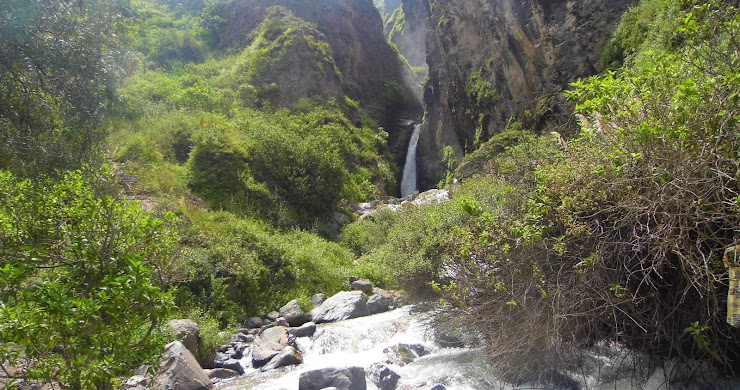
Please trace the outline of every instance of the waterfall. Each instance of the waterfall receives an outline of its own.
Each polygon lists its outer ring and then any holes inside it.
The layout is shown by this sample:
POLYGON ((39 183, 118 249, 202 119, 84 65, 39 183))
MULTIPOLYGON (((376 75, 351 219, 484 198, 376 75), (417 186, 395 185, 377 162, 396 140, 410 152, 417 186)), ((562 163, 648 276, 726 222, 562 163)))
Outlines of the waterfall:
POLYGON ((407 152, 401 185, 401 196, 406 197, 412 195, 417 189, 417 166, 416 162, 417 158, 417 146, 420 135, 421 128, 421 124, 417 124, 414 128, 407 152))

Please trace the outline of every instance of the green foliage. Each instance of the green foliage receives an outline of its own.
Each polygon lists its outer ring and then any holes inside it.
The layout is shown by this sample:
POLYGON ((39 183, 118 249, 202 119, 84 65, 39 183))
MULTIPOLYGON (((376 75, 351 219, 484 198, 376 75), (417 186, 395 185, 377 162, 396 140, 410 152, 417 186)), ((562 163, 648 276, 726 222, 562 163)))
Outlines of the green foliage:
POLYGON ((55 169, 78 169, 82 163, 93 161, 105 133, 103 122, 108 106, 116 101, 116 86, 124 63, 117 37, 123 26, 123 13, 127 11, 126 2, 107 0, 88 2, 25 0, 11 0, 0 3, 0 58, 0 167, 30 177, 40 173, 53 173, 55 169))
POLYGON ((28 369, 21 375, 24 379, 45 381, 53 380, 74 389, 93 388, 110 389, 114 379, 125 374, 145 361, 156 360, 164 341, 157 333, 157 326, 166 318, 171 300, 160 288, 168 275, 154 271, 167 269, 176 239, 169 222, 150 216, 134 204, 127 204, 107 195, 99 195, 100 184, 89 181, 79 172, 68 173, 60 182, 42 180, 35 184, 20 180, 5 171, 0 176, 0 235, 2 239, 0 273, 0 359, 5 369, 22 363, 28 369))
MULTIPOLYGON (((389 228, 385 243, 364 249, 361 263, 397 270, 397 283, 418 292, 437 294, 457 314, 442 319, 459 318, 458 326, 472 324, 487 335, 499 371, 507 380, 549 380, 546 372, 575 369, 579 361, 572 346, 616 338, 632 349, 655 354, 704 360, 729 370, 737 366, 740 337, 725 321, 727 271, 719 260, 727 248, 734 246, 740 224, 737 213, 739 129, 739 46, 740 20, 735 3, 721 0, 669 2, 645 1, 624 19, 620 32, 634 31, 623 69, 576 82, 569 95, 576 103, 582 126, 581 137, 566 143, 548 135, 536 137, 513 128, 480 149, 478 176, 468 177, 453 193, 453 202, 436 208, 404 210, 389 228)), ((347 241, 354 244, 363 233, 347 228, 347 241)), ((380 228, 363 221, 365 234, 372 234, 380 228)))

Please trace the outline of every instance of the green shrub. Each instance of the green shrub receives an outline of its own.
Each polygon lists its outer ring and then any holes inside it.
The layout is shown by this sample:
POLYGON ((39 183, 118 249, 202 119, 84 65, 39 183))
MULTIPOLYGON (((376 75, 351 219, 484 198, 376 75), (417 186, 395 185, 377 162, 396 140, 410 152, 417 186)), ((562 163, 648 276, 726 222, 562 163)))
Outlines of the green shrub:
POLYGON ((164 220, 152 217, 137 206, 105 195, 111 186, 99 180, 108 175, 96 173, 90 180, 78 172, 67 173, 60 182, 41 179, 36 183, 19 180, 4 171, 0 176, 0 254, 0 329, 0 360, 5 365, 26 367, 23 377, 31 381, 56 382, 73 389, 94 388, 111 388, 117 377, 126 375, 144 362, 156 363, 164 345, 164 339, 156 329, 167 316, 171 303, 170 297, 160 289, 168 282, 168 275, 158 271, 168 268, 176 239, 175 231, 164 220))

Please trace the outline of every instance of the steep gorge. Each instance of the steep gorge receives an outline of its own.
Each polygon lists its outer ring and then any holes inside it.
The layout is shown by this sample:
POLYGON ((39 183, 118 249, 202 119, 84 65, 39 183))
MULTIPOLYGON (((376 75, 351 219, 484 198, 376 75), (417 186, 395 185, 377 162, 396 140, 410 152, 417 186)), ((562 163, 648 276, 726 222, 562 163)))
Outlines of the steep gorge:
POLYGON ((542 130, 555 123, 568 125, 563 113, 569 110, 562 93, 573 80, 599 72, 599 57, 602 49, 622 15, 634 1, 626 0, 580 2, 576 1, 516 0, 470 0, 462 2, 451 2, 432 0, 404 0, 403 7, 407 24, 426 27, 425 42, 429 75, 424 91, 425 118, 419 145, 419 188, 432 188, 444 175, 446 167, 442 161, 442 149, 450 145, 458 157, 474 150, 477 144, 500 132, 512 121, 523 121, 529 127, 542 130))

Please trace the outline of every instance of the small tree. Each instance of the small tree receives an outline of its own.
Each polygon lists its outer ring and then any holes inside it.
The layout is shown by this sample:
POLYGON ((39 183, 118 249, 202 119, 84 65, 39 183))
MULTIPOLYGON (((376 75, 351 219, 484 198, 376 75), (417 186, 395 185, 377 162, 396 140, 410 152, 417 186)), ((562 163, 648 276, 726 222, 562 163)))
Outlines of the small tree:
POLYGON ((78 172, 68 173, 61 182, 43 181, 37 184, 18 179, 9 173, 0 171, 0 380, 54 381, 73 389, 110 389, 115 377, 124 375, 143 362, 153 358, 162 350, 163 339, 157 335, 158 326, 168 313, 171 298, 154 282, 174 246, 176 237, 165 221, 151 216, 136 205, 125 203, 108 195, 95 196, 95 187, 78 172))

